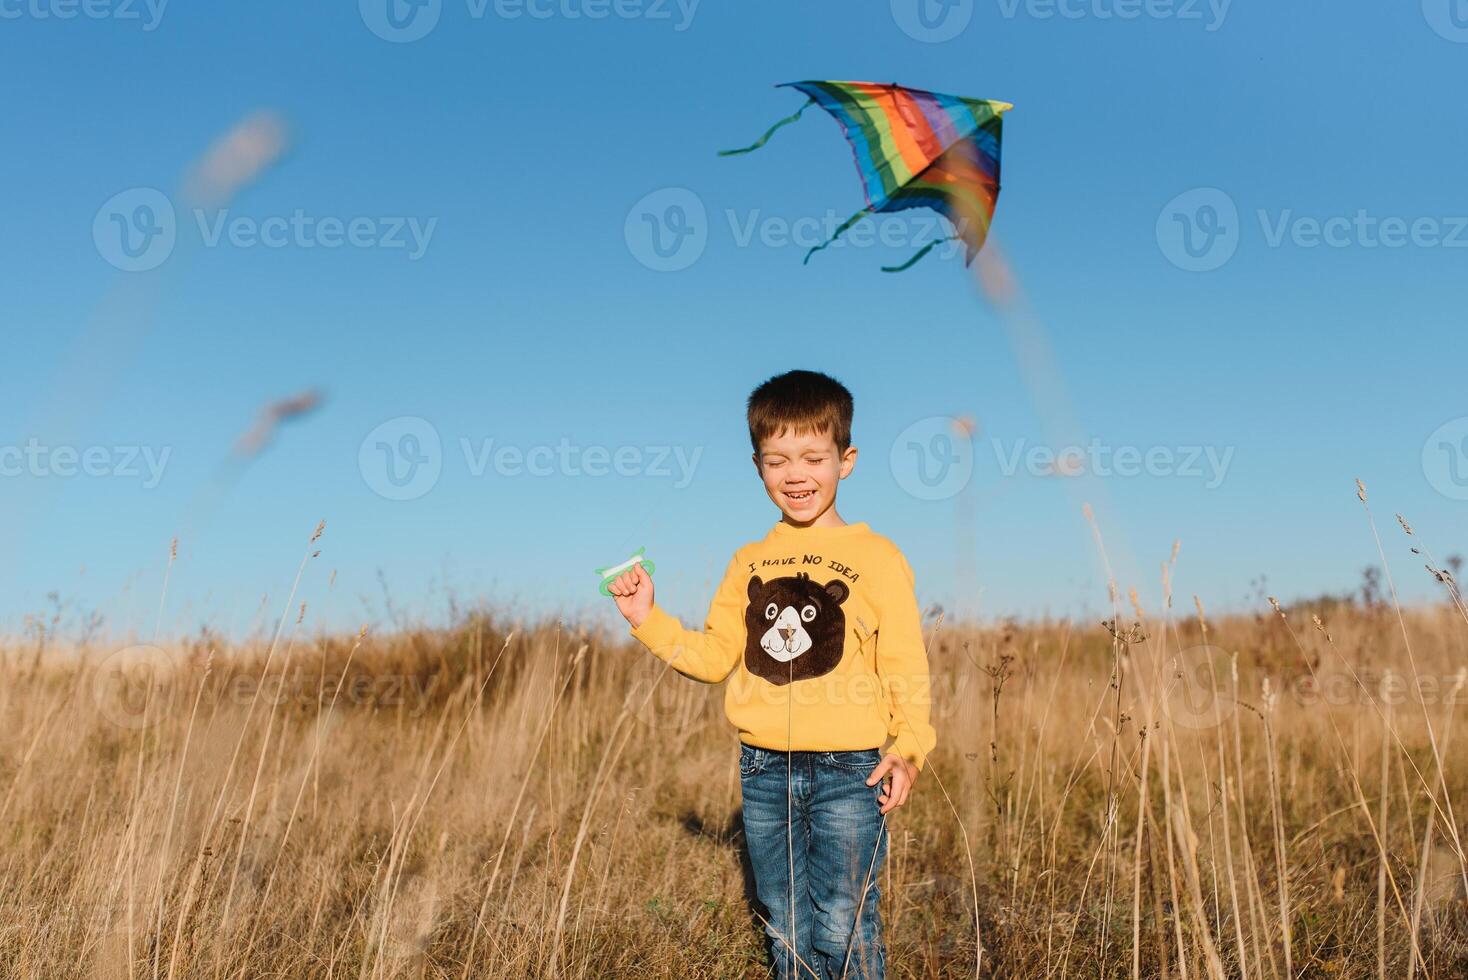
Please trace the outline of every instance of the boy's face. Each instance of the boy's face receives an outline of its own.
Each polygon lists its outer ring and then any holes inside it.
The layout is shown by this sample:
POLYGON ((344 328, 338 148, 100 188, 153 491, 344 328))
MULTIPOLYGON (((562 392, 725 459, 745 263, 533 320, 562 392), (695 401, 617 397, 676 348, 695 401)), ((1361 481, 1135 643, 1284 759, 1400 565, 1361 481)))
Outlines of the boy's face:
POLYGON ((770 499, 777 505, 788 523, 807 526, 825 519, 840 521, 835 515, 834 506, 839 481, 851 473, 857 454, 855 446, 840 452, 831 433, 797 435, 785 430, 775 436, 762 440, 754 461, 770 499))

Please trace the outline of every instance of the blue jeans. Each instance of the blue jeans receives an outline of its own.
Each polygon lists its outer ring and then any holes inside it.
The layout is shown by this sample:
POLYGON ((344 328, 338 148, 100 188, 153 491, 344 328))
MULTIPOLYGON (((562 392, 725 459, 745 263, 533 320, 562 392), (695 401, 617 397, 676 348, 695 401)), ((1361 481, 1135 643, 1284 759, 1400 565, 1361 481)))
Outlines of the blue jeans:
POLYGON ((744 832, 760 900, 766 908, 766 924, 776 975, 782 980, 816 977, 825 980, 882 980, 886 962, 878 910, 878 878, 887 850, 886 826, 877 801, 881 786, 866 786, 865 780, 881 758, 878 748, 849 751, 783 751, 740 745, 740 764, 744 832))

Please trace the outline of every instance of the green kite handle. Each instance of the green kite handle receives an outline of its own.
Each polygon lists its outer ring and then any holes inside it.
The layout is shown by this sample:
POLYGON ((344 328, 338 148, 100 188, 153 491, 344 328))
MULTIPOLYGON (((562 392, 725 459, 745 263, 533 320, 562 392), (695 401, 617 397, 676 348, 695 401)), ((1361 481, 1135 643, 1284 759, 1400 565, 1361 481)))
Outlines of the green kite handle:
POLYGON ((640 564, 644 572, 650 577, 655 573, 656 564, 642 555, 644 549, 640 549, 631 558, 617 565, 595 571, 603 577, 599 587, 600 594, 607 597, 612 597, 609 588, 610 583, 623 573, 640 564))

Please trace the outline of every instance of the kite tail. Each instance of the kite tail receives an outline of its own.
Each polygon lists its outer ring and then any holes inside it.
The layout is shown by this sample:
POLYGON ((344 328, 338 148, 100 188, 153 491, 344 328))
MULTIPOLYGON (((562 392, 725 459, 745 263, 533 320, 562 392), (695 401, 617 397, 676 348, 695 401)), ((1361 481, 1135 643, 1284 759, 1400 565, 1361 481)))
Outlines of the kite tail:
POLYGON ((736 149, 718 151, 718 156, 727 156, 738 155, 754 151, 764 146, 777 130, 798 120, 802 114, 815 100, 811 99, 792 115, 777 122, 768 129, 759 139, 749 146, 736 149))
POLYGON ((923 258, 938 245, 959 239, 959 235, 953 235, 934 240, 928 243, 904 263, 896 266, 882 266, 880 271, 892 273, 905 271, 923 258))
POLYGON ((807 253, 802 263, 807 265, 811 257, 817 252, 826 248, 836 241, 841 235, 859 221, 872 213, 871 208, 864 208, 851 216, 838 227, 826 241, 811 248, 807 253))

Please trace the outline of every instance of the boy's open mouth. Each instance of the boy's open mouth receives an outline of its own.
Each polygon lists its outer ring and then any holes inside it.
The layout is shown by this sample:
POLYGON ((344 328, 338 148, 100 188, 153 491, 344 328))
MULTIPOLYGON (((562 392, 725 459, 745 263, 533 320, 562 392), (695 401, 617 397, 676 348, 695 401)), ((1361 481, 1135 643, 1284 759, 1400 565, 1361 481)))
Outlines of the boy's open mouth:
POLYGON ((804 491, 786 491, 785 496, 793 501, 800 502, 806 501, 813 496, 815 491, 811 490, 804 491))

